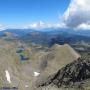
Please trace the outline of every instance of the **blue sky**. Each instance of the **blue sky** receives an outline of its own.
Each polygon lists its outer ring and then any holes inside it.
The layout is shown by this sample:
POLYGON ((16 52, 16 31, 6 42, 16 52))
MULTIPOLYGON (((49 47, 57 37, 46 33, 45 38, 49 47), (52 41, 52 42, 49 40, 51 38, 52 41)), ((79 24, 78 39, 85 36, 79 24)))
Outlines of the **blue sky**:
POLYGON ((15 25, 26 24, 40 21, 49 22, 58 22, 59 20, 59 15, 63 15, 63 14, 68 7, 68 6, 70 2, 70 0, 0 0, 0 23, 8 25, 15 25))

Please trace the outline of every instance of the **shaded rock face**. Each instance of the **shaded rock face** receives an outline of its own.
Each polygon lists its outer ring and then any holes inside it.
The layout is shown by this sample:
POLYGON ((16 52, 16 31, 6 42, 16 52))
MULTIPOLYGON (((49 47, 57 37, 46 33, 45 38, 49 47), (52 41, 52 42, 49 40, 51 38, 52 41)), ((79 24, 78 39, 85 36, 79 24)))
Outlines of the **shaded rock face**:
POLYGON ((70 86, 74 85, 74 83, 83 81, 84 80, 89 79, 90 77, 90 62, 89 58, 81 57, 82 58, 77 58, 79 59, 67 65, 63 68, 61 69, 55 74, 49 77, 48 78, 48 79, 40 84, 39 87, 44 86, 46 86, 52 84, 56 85, 57 87, 66 86, 70 86))

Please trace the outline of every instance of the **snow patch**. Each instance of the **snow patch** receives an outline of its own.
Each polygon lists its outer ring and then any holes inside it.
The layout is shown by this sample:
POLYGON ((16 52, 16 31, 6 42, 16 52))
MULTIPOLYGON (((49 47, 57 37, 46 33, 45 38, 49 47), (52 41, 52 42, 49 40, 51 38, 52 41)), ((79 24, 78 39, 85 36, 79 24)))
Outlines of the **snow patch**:
POLYGON ((27 85, 25 85, 25 87, 30 87, 27 85))
POLYGON ((34 76, 36 77, 40 75, 40 73, 36 72, 34 72, 34 76))
POLYGON ((6 76, 8 82, 11 83, 10 75, 8 71, 9 70, 5 70, 5 75, 6 73, 5 77, 6 76))

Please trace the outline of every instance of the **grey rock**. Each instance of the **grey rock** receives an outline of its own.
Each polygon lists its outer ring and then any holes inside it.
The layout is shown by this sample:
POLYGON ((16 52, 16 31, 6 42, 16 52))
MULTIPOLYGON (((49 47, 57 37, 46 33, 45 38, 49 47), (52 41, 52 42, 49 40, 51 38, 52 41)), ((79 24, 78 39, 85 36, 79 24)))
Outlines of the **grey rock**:
POLYGON ((73 62, 69 64, 68 64, 64 67, 60 69, 57 73, 47 78, 47 80, 39 85, 38 87, 44 86, 48 86, 48 85, 52 84, 58 87, 58 88, 62 86, 65 87, 72 87, 76 85, 79 89, 82 85, 82 83, 81 82, 85 80, 90 79, 90 62, 89 58, 88 58, 84 56, 80 57, 82 58, 79 58, 73 62))

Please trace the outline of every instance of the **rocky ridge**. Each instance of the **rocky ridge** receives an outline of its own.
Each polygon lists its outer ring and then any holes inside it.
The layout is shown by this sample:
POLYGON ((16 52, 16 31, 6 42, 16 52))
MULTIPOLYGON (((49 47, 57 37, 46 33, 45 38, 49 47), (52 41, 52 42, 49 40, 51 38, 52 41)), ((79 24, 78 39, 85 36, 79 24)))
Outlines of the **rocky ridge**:
POLYGON ((51 85, 57 86, 59 88, 63 86, 64 87, 75 87, 75 84, 78 88, 80 84, 81 86, 79 87, 83 87, 82 82, 86 80, 86 81, 90 79, 90 57, 84 56, 81 57, 71 63, 66 65, 66 66, 60 69, 57 73, 52 75, 53 76, 49 76, 46 80, 46 81, 43 82, 38 85, 38 87, 41 87, 51 85))

